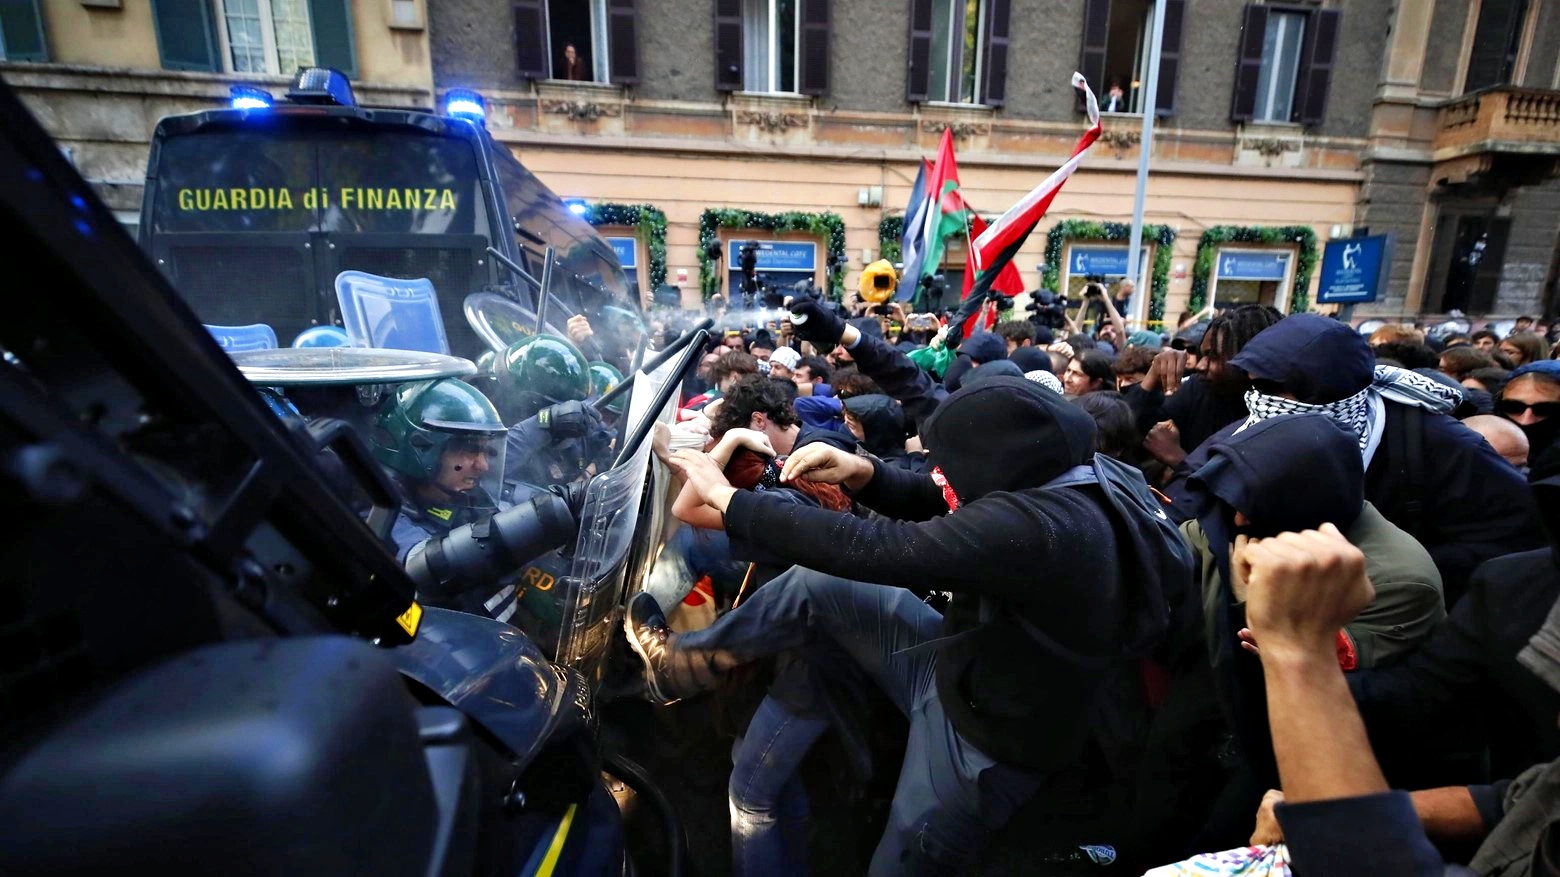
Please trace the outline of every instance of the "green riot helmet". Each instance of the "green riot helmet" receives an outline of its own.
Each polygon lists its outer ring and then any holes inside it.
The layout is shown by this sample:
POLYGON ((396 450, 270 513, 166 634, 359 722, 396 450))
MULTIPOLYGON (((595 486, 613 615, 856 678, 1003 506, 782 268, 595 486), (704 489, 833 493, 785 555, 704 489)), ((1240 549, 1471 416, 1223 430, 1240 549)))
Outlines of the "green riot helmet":
POLYGON ((457 379, 449 378, 405 384, 397 388, 379 417, 373 435, 373 453, 380 462, 415 485, 430 485, 441 489, 445 495, 467 494, 475 501, 491 503, 499 494, 503 474, 504 452, 507 430, 494 406, 477 388, 457 379))
POLYGON ((495 367, 500 370, 500 393, 502 413, 508 422, 515 423, 533 416, 544 408, 560 402, 585 400, 591 392, 591 376, 586 358, 573 343, 557 335, 537 334, 516 342, 500 354, 495 367))
MULTIPOLYGON (((594 361, 589 364, 591 376, 591 396, 597 398, 601 397, 619 385, 623 379, 622 373, 609 363, 602 361, 594 361)), ((624 409, 624 396, 619 396, 607 404, 607 410, 614 415, 621 415, 624 409)))

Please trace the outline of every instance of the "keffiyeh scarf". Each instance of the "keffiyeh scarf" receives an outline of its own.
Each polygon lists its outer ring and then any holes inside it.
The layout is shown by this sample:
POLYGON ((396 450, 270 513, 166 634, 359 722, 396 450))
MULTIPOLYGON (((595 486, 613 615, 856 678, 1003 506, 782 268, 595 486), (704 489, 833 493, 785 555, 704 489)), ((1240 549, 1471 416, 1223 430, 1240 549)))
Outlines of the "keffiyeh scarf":
POLYGON ((1258 422, 1287 414, 1318 413, 1328 417, 1357 435, 1365 467, 1369 466, 1379 443, 1385 417, 1385 402, 1389 401, 1422 408, 1433 413, 1450 413, 1463 398, 1459 391, 1408 370, 1390 366, 1376 366, 1371 385, 1354 395, 1333 403, 1311 404, 1263 394, 1254 389, 1244 394, 1249 416, 1237 433, 1258 422))

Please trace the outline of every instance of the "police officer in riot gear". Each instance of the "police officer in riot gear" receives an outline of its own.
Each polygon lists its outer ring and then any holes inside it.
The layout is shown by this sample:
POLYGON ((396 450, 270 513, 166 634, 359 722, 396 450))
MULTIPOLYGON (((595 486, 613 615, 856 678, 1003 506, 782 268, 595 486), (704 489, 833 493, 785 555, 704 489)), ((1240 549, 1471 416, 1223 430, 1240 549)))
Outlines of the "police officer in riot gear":
MULTIPOLYGON (((525 565, 570 542, 576 536, 576 518, 583 500, 584 484, 527 489, 510 504, 499 498, 507 431, 491 402, 472 386, 456 379, 441 379, 398 386, 379 418, 373 436, 373 454, 398 478, 405 495, 403 513, 392 534, 397 555, 418 587, 417 598, 429 605, 486 615, 532 630, 537 626, 515 617, 526 596, 525 565)), ((531 616, 558 614, 549 603, 547 613, 527 612, 531 616)))
POLYGON ((588 361, 574 344, 556 335, 538 334, 518 341, 498 356, 495 362, 497 405, 510 425, 504 482, 512 484, 546 485, 576 481, 609 454, 612 432, 603 427, 599 413, 586 401, 592 394, 592 375, 588 361))

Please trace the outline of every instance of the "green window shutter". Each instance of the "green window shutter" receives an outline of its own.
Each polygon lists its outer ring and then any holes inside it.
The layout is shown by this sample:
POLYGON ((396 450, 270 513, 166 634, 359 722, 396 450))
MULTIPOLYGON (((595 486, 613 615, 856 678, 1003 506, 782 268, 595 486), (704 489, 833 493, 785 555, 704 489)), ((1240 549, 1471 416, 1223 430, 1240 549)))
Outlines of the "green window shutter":
POLYGON ((37 0, 0 0, 0 39, 3 39, 4 56, 7 60, 20 61, 48 61, 48 54, 37 0))
MULTIPOLYGON (((333 68, 354 79, 358 78, 354 47, 351 7, 350 0, 310 0, 309 4, 315 52, 315 63, 320 66, 333 68)), ((285 75, 290 75, 295 71, 280 71, 285 75)))
POLYGON ((151 9, 160 58, 164 69, 204 71, 220 71, 223 67, 220 61, 214 27, 212 5, 208 0, 151 0, 151 9))

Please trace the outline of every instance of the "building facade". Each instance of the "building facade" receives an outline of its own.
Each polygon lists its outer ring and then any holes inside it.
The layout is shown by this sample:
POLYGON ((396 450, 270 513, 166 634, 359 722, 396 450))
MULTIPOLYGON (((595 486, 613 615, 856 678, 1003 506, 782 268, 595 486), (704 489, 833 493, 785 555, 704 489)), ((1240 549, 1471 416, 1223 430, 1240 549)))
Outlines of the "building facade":
MULTIPOLYGON (((0 6, 6 59, 0 67, 116 209, 134 212, 150 129, 160 115, 213 105, 234 81, 272 82, 297 62, 348 64, 365 102, 427 104, 445 88, 475 88, 490 101, 489 129, 560 195, 574 199, 614 242, 646 293, 668 282, 692 305, 704 294, 731 294, 743 244, 759 242, 758 272, 775 285, 808 279, 850 290, 865 263, 896 255, 896 232, 922 159, 934 156, 945 130, 954 138, 964 199, 986 216, 998 215, 1064 161, 1086 124, 1069 76, 1083 71, 1106 108, 1104 134, 1017 259, 1027 287, 1077 291, 1088 274, 1121 275, 1138 164, 1152 0, 298 0, 34 0, 0 6)), ((1311 307, 1321 246, 1334 237, 1390 232, 1396 240, 1388 290, 1359 314, 1402 315, 1460 311, 1495 316, 1554 309, 1560 222, 1560 0, 1167 0, 1147 203, 1138 317, 1170 319, 1211 304, 1258 300, 1288 310, 1311 307)), ((964 236, 948 240, 945 304, 956 298, 963 272, 964 236)))
POLYGON ((23 0, 0 5, 0 75, 22 98, 123 223, 134 224, 140 208, 152 131, 162 117, 227 105, 231 85, 256 84, 283 92, 298 66, 330 65, 349 73, 364 103, 431 106, 434 93, 424 0, 357 2, 350 0, 23 0))

